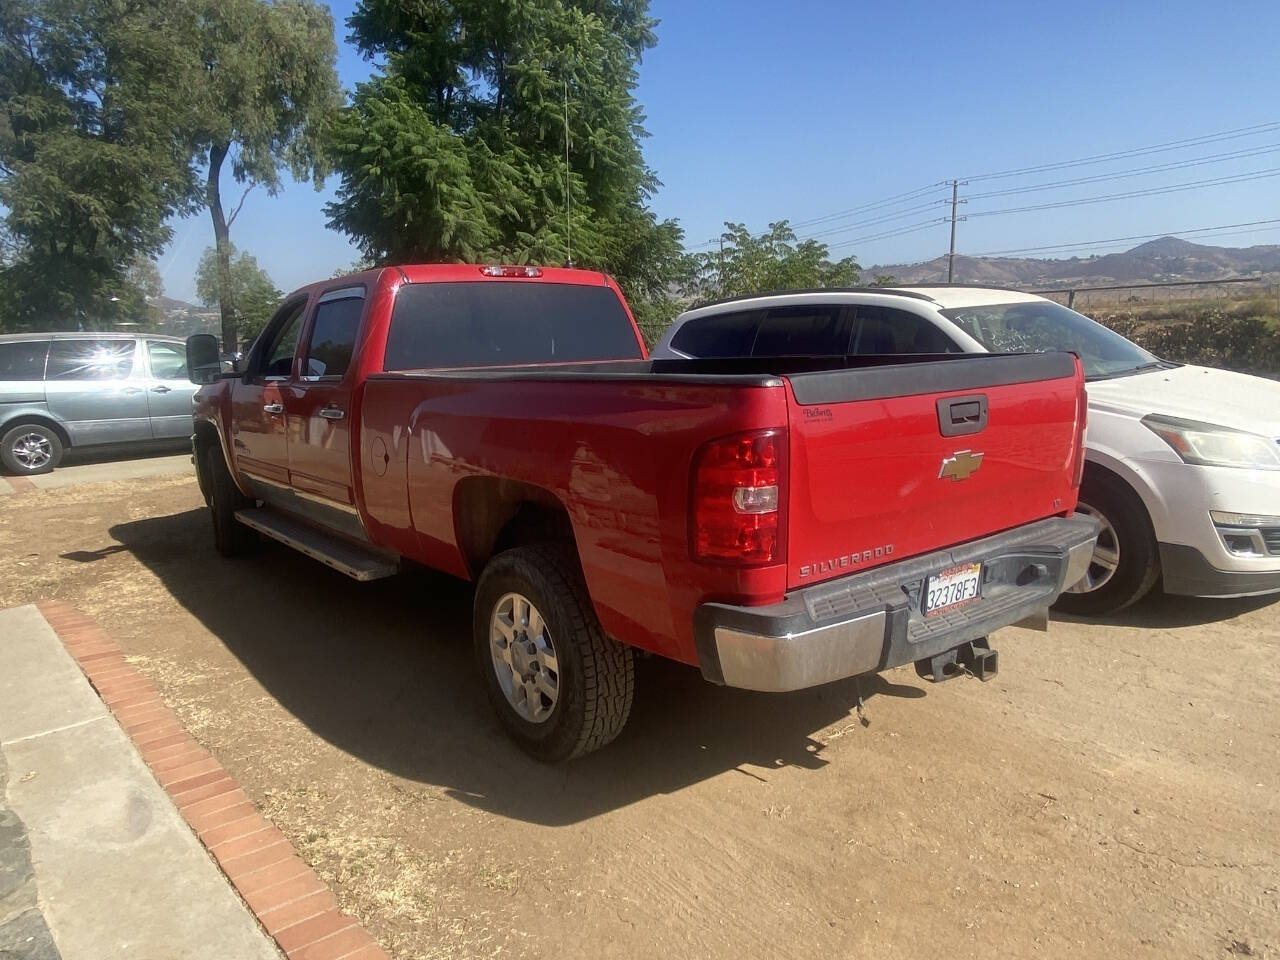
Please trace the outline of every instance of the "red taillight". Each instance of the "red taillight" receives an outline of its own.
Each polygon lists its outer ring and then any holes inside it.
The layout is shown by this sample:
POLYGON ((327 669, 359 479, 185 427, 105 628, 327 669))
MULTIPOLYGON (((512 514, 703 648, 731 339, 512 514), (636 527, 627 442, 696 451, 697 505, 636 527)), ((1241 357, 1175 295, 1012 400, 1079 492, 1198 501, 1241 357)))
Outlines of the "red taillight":
POLYGON ((694 556, 699 559, 735 565, 757 565, 781 562, 784 555, 780 517, 786 473, 786 430, 777 429, 737 435, 712 441, 700 449, 693 460, 691 537, 694 556))
POLYGON ((506 278, 536 278, 542 275, 542 268, 531 266, 491 265, 481 267, 481 272, 484 276, 506 278))
POLYGON ((1073 465, 1072 478, 1072 488, 1079 488, 1082 482, 1085 463, 1085 445, 1087 421, 1087 393, 1083 382, 1077 395, 1076 439, 1075 460, 1073 465))

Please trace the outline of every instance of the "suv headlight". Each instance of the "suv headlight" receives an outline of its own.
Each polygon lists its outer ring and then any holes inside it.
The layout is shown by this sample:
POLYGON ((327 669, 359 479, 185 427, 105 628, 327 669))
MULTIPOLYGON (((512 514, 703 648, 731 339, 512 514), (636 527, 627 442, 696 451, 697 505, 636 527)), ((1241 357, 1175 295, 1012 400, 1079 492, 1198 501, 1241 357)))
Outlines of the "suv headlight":
POLYGON ((1142 423, 1165 441, 1183 461, 1192 464, 1271 470, 1280 470, 1280 444, 1270 438, 1221 426, 1193 421, 1151 415, 1143 418, 1142 423))

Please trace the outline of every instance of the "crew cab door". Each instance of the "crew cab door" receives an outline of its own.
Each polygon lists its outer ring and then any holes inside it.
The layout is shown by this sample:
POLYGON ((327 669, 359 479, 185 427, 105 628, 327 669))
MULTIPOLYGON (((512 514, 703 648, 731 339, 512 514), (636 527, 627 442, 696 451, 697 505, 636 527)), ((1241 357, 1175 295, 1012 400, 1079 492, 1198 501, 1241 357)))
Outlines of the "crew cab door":
POLYGON ((354 509, 350 441, 355 373, 352 360, 366 302, 364 286, 346 286, 323 293, 318 300, 300 352, 299 377, 284 387, 283 397, 288 428, 288 454, 290 483, 295 493, 305 500, 348 512, 354 509))
POLYGON ((305 295, 283 304, 249 354, 246 372, 232 387, 231 445, 236 468, 250 482, 258 496, 265 500, 278 500, 280 493, 288 494, 288 455, 285 408, 282 388, 292 377, 307 299, 305 295))

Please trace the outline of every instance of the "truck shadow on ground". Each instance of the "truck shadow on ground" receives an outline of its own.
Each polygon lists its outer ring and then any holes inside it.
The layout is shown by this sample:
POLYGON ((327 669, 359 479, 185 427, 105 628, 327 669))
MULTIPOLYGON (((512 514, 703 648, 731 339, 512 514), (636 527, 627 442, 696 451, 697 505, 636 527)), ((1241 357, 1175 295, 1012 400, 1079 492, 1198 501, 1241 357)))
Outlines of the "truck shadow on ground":
POLYGON ((1082 617, 1053 613, 1053 619, 1068 622, 1111 626, 1156 629, 1170 629, 1204 625, 1228 620, 1254 611, 1280 601, 1280 595, 1275 594, 1240 598, 1203 598, 1167 595, 1157 589, 1140 601, 1115 613, 1094 617, 1082 617))
POLYGON ((432 785, 469 804, 529 822, 561 826, 732 771, 764 780, 771 769, 792 766, 815 770, 825 765, 822 743, 812 735, 840 721, 856 725, 856 696, 924 697, 925 690, 874 676, 787 695, 766 695, 717 687, 704 681, 696 669, 655 658, 639 660, 634 710, 622 736, 605 750, 568 764, 550 766, 529 759, 505 737, 486 700, 471 653, 471 585, 427 571, 411 571, 390 580, 360 584, 285 548, 269 544, 258 555, 226 561, 213 551, 205 510, 196 510, 113 525, 109 532, 160 579, 168 591, 249 669, 264 688, 316 735, 364 761, 405 779, 432 785))

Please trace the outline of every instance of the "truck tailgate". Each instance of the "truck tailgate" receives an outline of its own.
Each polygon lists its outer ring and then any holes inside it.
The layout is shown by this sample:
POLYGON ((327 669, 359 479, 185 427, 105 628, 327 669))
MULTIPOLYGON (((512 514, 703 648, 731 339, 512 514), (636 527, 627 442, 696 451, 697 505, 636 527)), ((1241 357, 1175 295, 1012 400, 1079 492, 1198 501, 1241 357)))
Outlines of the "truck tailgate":
POLYGON ((1078 495, 1072 478, 1085 409, 1082 372, 1074 355, 1057 353, 965 357, 849 370, 793 374, 787 378, 790 476, 787 518, 787 586, 796 588, 964 542, 1073 509, 1078 495))

